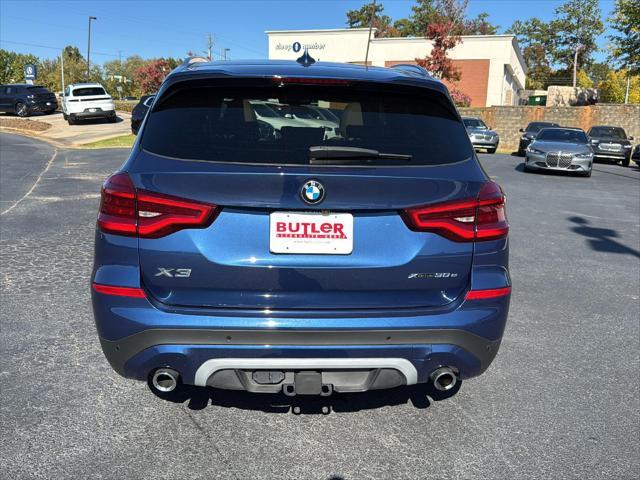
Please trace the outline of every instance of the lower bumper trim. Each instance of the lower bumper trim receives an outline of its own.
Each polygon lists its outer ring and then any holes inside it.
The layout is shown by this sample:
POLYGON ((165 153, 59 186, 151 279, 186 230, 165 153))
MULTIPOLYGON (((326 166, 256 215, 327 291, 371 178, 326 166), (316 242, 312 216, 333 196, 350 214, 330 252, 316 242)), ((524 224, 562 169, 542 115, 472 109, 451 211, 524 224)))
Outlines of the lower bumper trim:
POLYGON ((113 369, 124 376, 125 364, 131 357, 148 348, 158 345, 217 345, 232 346, 236 345, 261 346, 265 345, 280 346, 368 346, 438 344, 459 346, 476 357, 484 370, 492 362, 497 353, 501 339, 491 340, 462 329, 350 330, 225 330, 203 329, 147 329, 132 335, 113 341, 100 338, 102 348, 113 369))
POLYGON ((196 371, 194 385, 199 386, 206 386, 210 376, 221 370, 232 369, 301 370, 309 369, 314 370, 339 369, 370 369, 387 368, 399 371, 405 378, 407 385, 415 385, 418 380, 417 370, 409 360, 400 358, 262 358, 216 358, 204 362, 196 371))

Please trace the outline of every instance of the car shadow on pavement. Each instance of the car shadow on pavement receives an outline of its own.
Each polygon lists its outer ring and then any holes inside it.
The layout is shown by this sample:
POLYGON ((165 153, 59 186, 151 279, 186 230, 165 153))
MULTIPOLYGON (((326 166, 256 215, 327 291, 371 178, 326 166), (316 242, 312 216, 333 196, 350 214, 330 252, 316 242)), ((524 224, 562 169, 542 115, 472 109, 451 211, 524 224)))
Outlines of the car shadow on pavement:
POLYGON ((583 217, 577 216, 568 217, 569 221, 576 224, 570 228, 572 231, 588 238, 589 245, 594 251, 602 252, 624 254, 634 256, 640 259, 640 252, 621 243, 616 240, 619 236, 615 230, 590 226, 589 221, 583 217))
POLYGON ((326 414, 332 412, 355 412, 411 403, 416 409, 427 409, 433 401, 441 401, 452 397, 460 390, 462 382, 458 381, 456 385, 452 390, 445 392, 438 391, 430 384, 422 384, 358 393, 335 393, 330 396, 310 396, 300 395, 292 397, 281 394, 252 393, 241 391, 221 390, 208 387, 197 387, 183 384, 177 391, 165 394, 151 390, 158 397, 174 403, 183 403, 188 402, 187 407, 192 410, 201 410, 210 405, 222 407, 259 411, 269 413, 326 414))

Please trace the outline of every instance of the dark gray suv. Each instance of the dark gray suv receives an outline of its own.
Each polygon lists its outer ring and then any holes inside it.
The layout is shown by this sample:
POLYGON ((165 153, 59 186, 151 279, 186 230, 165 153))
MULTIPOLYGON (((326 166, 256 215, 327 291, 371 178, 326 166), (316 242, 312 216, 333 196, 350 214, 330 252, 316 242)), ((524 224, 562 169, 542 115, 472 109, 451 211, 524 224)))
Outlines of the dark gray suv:
POLYGON ((609 160, 616 163, 621 162, 623 166, 628 167, 630 163, 632 148, 631 140, 634 138, 627 135, 623 128, 611 126, 593 126, 587 133, 595 158, 609 160))
POLYGON ((41 112, 47 114, 53 113, 57 109, 58 105, 55 95, 42 86, 26 84, 10 84, 8 85, 0 85, 0 112, 14 113, 21 117, 26 117, 35 112, 41 112))

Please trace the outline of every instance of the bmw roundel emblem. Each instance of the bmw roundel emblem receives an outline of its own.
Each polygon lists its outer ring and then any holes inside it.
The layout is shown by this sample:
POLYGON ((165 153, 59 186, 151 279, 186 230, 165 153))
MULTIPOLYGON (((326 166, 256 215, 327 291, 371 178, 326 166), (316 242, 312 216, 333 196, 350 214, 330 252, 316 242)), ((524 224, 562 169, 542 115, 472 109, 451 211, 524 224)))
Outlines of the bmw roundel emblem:
POLYGON ((301 190, 301 196, 304 201, 309 204, 316 204, 320 202, 324 199, 325 194, 325 190, 323 185, 319 182, 315 180, 308 180, 303 186, 301 190))

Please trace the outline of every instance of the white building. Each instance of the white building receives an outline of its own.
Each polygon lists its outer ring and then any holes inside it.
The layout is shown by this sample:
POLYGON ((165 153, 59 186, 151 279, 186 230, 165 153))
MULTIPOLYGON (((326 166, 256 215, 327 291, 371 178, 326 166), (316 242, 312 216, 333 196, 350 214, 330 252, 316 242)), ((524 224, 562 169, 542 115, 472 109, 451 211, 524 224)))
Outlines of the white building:
MULTIPOLYGON (((462 42, 449 52, 449 56, 461 73, 461 80, 457 83, 457 87, 472 98, 472 106, 517 105, 519 100, 519 92, 524 89, 526 72, 526 67, 515 37, 511 35, 478 35, 462 37, 462 42)), ((370 30, 362 27, 352 29, 267 31, 270 59, 297 59, 307 49, 316 60, 364 64, 370 30)), ((400 63, 416 63, 415 58, 423 58, 431 52, 432 42, 424 38, 412 37, 374 38, 372 33, 367 64, 377 66, 390 66, 400 63)))

